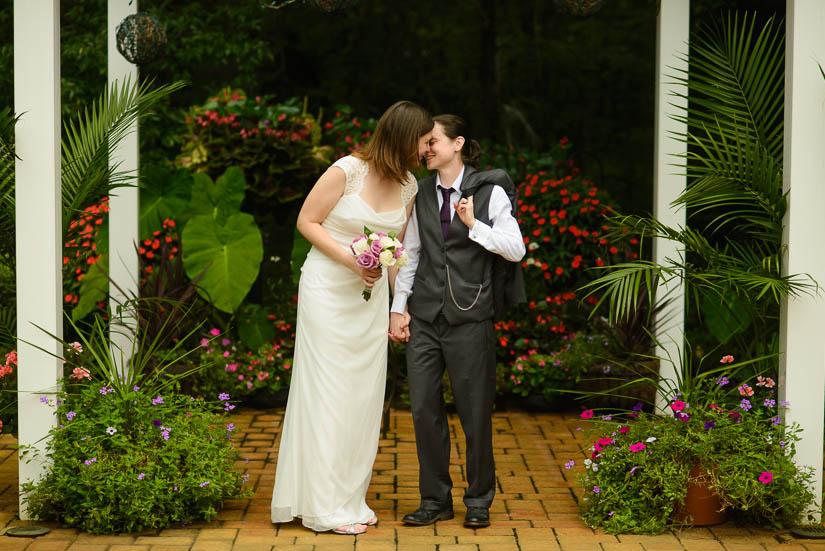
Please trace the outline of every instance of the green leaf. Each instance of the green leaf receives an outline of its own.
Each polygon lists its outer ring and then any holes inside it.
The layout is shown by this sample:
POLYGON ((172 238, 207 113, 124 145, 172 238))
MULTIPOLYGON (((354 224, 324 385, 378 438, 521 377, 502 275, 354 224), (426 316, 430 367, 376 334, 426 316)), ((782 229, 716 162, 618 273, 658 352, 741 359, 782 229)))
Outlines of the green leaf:
POLYGON ((244 197, 245 182, 242 170, 237 167, 230 167, 214 182, 204 173, 194 174, 191 198, 191 215, 209 214, 222 223, 230 216, 239 211, 244 197))
POLYGON ((96 308, 98 302, 106 300, 109 289, 108 266, 108 259, 107 255, 102 255, 96 264, 91 265, 86 274, 81 281, 79 292, 79 299, 77 304, 72 311, 72 320, 77 321, 84 318, 96 308))
POLYGON ((201 214, 190 219, 183 231, 182 238, 183 260, 185 271, 190 278, 196 278, 204 269, 208 268, 199 285, 199 294, 212 302, 215 307, 225 312, 233 312, 241 303, 257 277, 263 256, 262 236, 252 216, 245 213, 234 213, 222 223, 210 215, 201 214))
POLYGON ((257 350, 262 346, 272 342, 276 335, 273 323, 268 317, 267 313, 260 305, 254 304, 246 304, 240 309, 238 319, 238 333, 243 343, 251 350, 257 350))
POLYGON ((701 310, 704 316, 704 320, 711 334, 722 344, 726 344, 732 336, 745 330, 750 326, 752 319, 748 311, 748 302, 739 297, 728 289, 721 297, 714 294, 705 294, 702 304, 701 310))
POLYGON ((192 191, 192 174, 184 168, 174 172, 161 167, 151 166, 144 169, 141 174, 140 191, 140 235, 142 240, 152 232, 161 228, 164 220, 172 217, 181 227, 186 220, 182 220, 183 212, 188 208, 192 191))

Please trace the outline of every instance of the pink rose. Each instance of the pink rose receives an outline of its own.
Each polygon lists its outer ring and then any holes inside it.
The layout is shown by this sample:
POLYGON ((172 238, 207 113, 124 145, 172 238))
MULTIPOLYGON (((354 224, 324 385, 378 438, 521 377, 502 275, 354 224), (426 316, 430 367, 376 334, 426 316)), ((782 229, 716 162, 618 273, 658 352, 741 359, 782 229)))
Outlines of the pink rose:
POLYGON ((377 267, 379 263, 378 256, 369 251, 365 251, 365 252, 359 255, 356 260, 356 264, 361 268, 372 269, 377 267))
POLYGON ((382 252, 383 248, 380 242, 380 240, 374 240, 370 245, 370 249, 376 256, 380 253, 382 252))

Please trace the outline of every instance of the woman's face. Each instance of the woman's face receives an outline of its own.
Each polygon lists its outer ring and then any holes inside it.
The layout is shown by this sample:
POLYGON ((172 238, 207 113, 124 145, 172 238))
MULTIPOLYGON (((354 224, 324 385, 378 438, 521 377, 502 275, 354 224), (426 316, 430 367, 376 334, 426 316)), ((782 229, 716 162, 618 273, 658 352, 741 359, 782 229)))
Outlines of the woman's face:
POLYGON ((419 161, 416 166, 420 163, 420 159, 425 158, 429 150, 429 144, 432 134, 432 130, 423 135, 419 138, 418 147, 418 156, 417 158, 419 161))
POLYGON ((460 152, 463 145, 463 138, 450 139, 444 132, 443 128, 439 123, 435 123, 429 142, 429 146, 425 158, 428 170, 439 170, 454 161, 456 157, 460 157, 460 152))

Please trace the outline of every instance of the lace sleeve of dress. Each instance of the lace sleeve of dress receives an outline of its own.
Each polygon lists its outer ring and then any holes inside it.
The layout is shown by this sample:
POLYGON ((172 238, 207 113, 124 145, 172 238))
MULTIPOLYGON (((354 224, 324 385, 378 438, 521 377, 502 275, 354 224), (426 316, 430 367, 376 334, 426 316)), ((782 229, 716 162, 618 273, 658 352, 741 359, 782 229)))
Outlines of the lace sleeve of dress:
POLYGON ((357 184, 356 170, 357 166, 357 160, 351 156, 345 156, 336 161, 331 165, 341 169, 345 172, 346 182, 344 196, 356 192, 355 188, 357 184))
POLYGON ((412 173, 408 173, 405 183, 402 187, 402 200, 405 208, 415 196, 418 190, 418 185, 415 177, 412 173))

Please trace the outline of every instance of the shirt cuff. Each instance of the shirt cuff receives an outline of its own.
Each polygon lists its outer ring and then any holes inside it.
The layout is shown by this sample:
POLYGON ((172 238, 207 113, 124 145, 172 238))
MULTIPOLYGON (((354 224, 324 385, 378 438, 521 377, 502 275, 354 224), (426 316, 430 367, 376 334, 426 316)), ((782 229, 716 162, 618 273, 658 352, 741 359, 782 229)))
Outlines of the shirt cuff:
POLYGON ((490 236, 492 228, 483 222, 476 219, 475 223, 473 227, 469 232, 469 238, 475 242, 480 243, 490 236))
POLYGON ((392 304, 391 311, 393 313, 404 314, 408 297, 407 293, 400 292, 394 296, 392 304))

